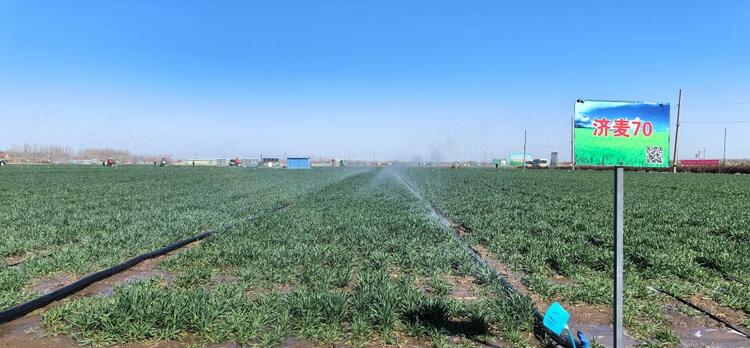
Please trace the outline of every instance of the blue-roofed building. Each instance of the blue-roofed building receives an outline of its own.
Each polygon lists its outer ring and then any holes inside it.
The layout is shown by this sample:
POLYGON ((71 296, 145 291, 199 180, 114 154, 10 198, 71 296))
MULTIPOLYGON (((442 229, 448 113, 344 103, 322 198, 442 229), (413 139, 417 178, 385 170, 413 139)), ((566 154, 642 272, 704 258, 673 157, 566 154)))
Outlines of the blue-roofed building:
POLYGON ((310 158, 308 157, 288 157, 287 160, 287 168, 290 169, 308 169, 311 167, 310 158))

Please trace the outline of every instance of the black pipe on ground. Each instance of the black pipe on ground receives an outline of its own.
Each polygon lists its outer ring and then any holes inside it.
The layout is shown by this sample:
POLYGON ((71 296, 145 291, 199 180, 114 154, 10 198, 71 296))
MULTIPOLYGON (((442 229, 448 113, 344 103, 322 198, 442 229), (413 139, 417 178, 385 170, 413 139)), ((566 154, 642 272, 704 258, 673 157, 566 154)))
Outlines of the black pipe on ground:
POLYGON ((747 330, 736 325, 728 321, 723 319, 707 310, 695 304, 690 301, 668 291, 655 288, 652 287, 653 290, 673 298, 678 301, 686 305, 716 321, 737 332, 746 338, 750 339, 750 332, 747 330))
POLYGON ((81 290, 97 282, 122 272, 146 260, 161 256, 195 242, 206 238, 212 235, 226 230, 231 227, 244 222, 252 221, 264 216, 272 214, 287 207, 289 203, 267 211, 261 214, 252 216, 235 223, 225 224, 218 228, 213 230, 209 230, 181 240, 179 240, 159 249, 134 257, 122 263, 86 276, 70 284, 27 302, 10 308, 0 312, 0 324, 7 322, 27 314, 35 310, 72 295, 81 290))

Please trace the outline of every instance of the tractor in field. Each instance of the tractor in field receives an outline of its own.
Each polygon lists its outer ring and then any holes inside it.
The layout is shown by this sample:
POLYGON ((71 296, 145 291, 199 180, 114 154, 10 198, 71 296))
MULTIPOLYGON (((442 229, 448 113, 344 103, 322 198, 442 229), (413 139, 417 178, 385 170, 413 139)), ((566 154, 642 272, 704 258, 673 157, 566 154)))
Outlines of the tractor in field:
POLYGON ((102 161, 102 165, 106 167, 114 167, 116 166, 116 162, 112 159, 110 158, 103 162, 102 161))
POLYGON ((170 162, 169 158, 167 157, 162 157, 159 164, 160 167, 164 167, 168 165, 170 162))
POLYGON ((239 167, 242 163, 241 159, 237 158, 233 158, 235 159, 230 159, 229 164, 230 167, 239 167))

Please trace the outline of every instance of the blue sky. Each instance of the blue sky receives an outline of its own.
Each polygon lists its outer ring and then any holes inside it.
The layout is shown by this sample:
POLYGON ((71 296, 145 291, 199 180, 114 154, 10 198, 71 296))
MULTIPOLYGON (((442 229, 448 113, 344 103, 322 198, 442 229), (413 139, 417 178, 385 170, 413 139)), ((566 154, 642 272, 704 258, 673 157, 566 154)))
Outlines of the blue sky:
MULTIPOLYGON (((522 149, 523 129, 529 129, 529 152, 541 154, 559 150, 562 159, 569 157, 570 122, 575 99, 645 100, 671 103, 674 123, 678 88, 683 88, 683 121, 750 121, 750 4, 742 1, 580 2, 546 1, 204 1, 0 1, 0 149, 27 143, 67 145, 74 148, 111 147, 152 154, 170 154, 180 157, 251 156, 259 153, 370 158, 475 159, 503 157, 522 149)), ((720 155, 724 125, 683 124, 680 135, 682 159, 704 148, 710 157, 720 155)), ((728 157, 750 157, 750 123, 728 125, 728 157)))

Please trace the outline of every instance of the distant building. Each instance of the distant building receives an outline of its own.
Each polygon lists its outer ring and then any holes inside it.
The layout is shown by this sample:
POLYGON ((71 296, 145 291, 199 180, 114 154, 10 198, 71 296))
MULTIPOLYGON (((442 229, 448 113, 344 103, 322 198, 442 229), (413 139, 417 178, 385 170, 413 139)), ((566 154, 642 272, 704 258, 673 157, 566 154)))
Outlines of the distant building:
POLYGON ((290 169, 307 169, 311 168, 311 162, 309 157, 288 157, 287 160, 287 168, 290 169))
POLYGON ((257 159, 242 159, 241 164, 246 168, 256 168, 259 166, 259 162, 261 162, 257 159))
POLYGON ((265 158, 261 158, 260 163, 260 167, 266 167, 271 168, 280 167, 281 164, 279 158, 272 158, 269 157, 265 158))
POLYGON ((505 166, 508 164, 507 160, 503 159, 493 159, 492 162, 495 168, 502 167, 500 166, 505 166))

